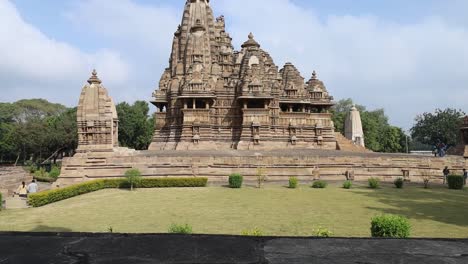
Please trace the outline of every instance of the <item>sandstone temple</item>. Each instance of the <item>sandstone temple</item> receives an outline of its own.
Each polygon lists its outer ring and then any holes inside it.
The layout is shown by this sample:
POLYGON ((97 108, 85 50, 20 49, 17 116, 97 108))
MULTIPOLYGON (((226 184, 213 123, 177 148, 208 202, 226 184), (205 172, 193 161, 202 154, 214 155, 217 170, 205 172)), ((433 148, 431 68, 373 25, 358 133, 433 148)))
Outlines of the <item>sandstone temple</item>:
POLYGON ((330 112, 333 98, 328 92, 323 82, 317 78, 317 74, 313 72, 307 82, 293 64, 287 62, 280 70, 268 52, 262 49, 251 32, 239 51, 234 49, 230 35, 226 32, 224 16, 215 19, 208 0, 186 1, 181 24, 175 33, 168 67, 164 72, 159 83, 159 89, 155 91, 153 104, 157 107, 156 120, 156 129, 150 150, 230 149, 316 148, 321 149, 336 149, 336 140, 330 112))
POLYGON ((60 187, 75 183, 97 179, 123 177, 126 171, 133 168, 139 169, 144 177, 208 177, 210 182, 225 182, 230 173, 241 173, 247 181, 256 179, 259 167, 263 170, 269 180, 284 180, 293 175, 304 181, 321 178, 328 180, 366 180, 370 177, 378 177, 383 180, 390 181, 402 177, 407 181, 422 181, 428 177, 441 181, 441 171, 447 165, 453 172, 460 171, 468 165, 468 117, 464 121, 460 134, 462 142, 457 149, 459 154, 440 158, 413 155, 373 153, 364 148, 364 135, 358 110, 353 108, 347 118, 346 137, 335 132, 330 111, 334 100, 314 71, 307 82, 292 63, 287 63, 280 69, 251 33, 242 45, 240 51, 235 51, 230 36, 226 31, 224 16, 215 19, 208 0, 188 0, 185 5, 181 24, 175 33, 168 67, 163 73, 152 102, 156 106, 154 138, 148 151, 136 151, 118 146, 118 130, 119 122, 115 106, 105 87, 94 70, 80 95, 77 115, 79 140, 77 153, 73 157, 63 159, 62 174, 54 185, 60 187))

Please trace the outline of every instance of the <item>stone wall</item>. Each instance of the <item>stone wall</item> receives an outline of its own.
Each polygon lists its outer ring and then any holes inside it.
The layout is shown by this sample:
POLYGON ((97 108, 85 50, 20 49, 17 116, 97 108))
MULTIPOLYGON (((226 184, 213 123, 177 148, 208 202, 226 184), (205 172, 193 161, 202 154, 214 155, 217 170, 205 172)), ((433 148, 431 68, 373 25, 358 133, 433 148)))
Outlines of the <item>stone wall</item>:
POLYGON ((309 150, 262 151, 144 151, 108 153, 98 153, 78 154, 72 158, 66 158, 63 163, 62 174, 56 184, 62 186, 93 179, 123 177, 126 170, 137 167, 145 177, 189 177, 193 176, 208 177, 210 182, 216 182, 227 181, 228 175, 235 172, 243 174, 247 181, 254 181, 259 167, 263 169, 270 181, 285 181, 291 176, 295 176, 302 180, 311 180, 319 177, 326 180, 344 180, 347 172, 353 176, 355 180, 361 181, 366 180, 370 177, 378 177, 385 181, 392 181, 396 178, 401 177, 414 182, 422 182, 424 177, 431 177, 431 181, 442 181, 442 169, 447 166, 455 173, 460 173, 466 165, 465 158, 458 156, 449 156, 445 158, 396 154, 358 153, 340 151, 309 150))
POLYGON ((467 263, 468 257, 468 240, 446 239, 352 239, 335 238, 323 239, 318 238, 266 237, 250 237, 211 235, 126 234, 53 233, 0 233, 0 258, 3 263, 111 263, 116 264, 139 263, 201 263, 212 264, 221 263, 321 263, 326 264, 365 263, 385 264, 390 263, 447 263, 458 264, 467 263))
POLYGON ((32 181, 32 176, 28 173, 20 166, 15 167, 13 166, 0 166, 0 192, 5 196, 13 194, 13 193, 21 183, 23 181, 28 183, 32 181))

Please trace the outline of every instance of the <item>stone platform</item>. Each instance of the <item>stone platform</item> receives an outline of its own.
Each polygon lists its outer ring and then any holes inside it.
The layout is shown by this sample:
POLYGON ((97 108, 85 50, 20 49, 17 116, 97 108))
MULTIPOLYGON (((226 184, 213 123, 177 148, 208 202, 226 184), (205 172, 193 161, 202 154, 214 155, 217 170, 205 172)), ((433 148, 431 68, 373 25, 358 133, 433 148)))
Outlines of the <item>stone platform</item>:
POLYGON ((453 173, 459 173, 467 165, 465 159, 460 156, 448 156, 444 158, 399 154, 359 153, 342 151, 317 150, 305 149, 301 150, 263 151, 131 151, 102 152, 80 153, 71 158, 63 159, 62 173, 55 185, 64 186, 79 182, 103 178, 116 178, 124 176, 125 171, 132 168, 139 169, 144 177, 208 177, 210 182, 226 182, 229 174, 234 173, 240 173, 244 176, 246 181, 254 181, 260 167, 270 181, 285 181, 291 176, 295 176, 302 180, 322 179, 327 180, 345 180, 347 175, 357 180, 366 180, 370 177, 377 177, 384 181, 392 181, 396 178, 402 177, 409 181, 422 182, 424 177, 431 177, 431 181, 442 181, 442 169, 447 165, 453 173))

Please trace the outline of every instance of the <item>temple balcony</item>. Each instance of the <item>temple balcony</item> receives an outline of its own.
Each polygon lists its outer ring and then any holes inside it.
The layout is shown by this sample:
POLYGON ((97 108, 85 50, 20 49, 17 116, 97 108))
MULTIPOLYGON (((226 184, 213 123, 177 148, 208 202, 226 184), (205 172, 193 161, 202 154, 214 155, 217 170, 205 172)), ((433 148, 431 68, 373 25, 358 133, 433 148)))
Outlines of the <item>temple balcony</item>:
POLYGON ((192 125, 196 123, 199 124, 210 124, 210 109, 184 109, 182 110, 184 118, 184 121, 183 121, 185 125, 192 125))
POLYGON ((314 126, 319 125, 323 127, 332 127, 331 114, 329 113, 310 113, 296 112, 292 112, 284 113, 283 111, 280 115, 278 122, 278 125, 283 126, 288 126, 292 124, 299 126, 314 126))
POLYGON ((245 126, 249 126, 253 123, 258 123, 261 125, 269 125, 270 123, 270 111, 269 109, 259 108, 249 108, 247 109, 243 109, 243 123, 245 126))
POLYGON ((214 91, 208 88, 202 83, 190 83, 190 84, 183 87, 182 94, 181 96, 186 98, 191 97, 215 97, 214 91))

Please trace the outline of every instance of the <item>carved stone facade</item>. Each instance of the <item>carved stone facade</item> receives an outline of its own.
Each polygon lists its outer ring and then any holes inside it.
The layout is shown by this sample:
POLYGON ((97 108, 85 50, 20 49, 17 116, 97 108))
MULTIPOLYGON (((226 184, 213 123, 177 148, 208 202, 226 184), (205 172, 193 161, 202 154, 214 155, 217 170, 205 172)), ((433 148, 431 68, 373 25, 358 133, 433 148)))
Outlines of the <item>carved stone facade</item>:
POLYGON ((464 154, 463 154, 465 158, 468 158, 468 116, 466 116, 463 120, 462 126, 460 131, 461 135, 462 142, 464 150, 464 154))
POLYGON ((80 153, 92 151, 113 151, 114 147, 118 147, 118 119, 115 105, 113 101, 99 79, 95 70, 94 71, 88 81, 88 84, 84 86, 81 93, 77 110, 78 142, 77 152, 80 153))
POLYGON ((271 57, 250 34, 240 51, 234 51, 231 38, 225 29, 225 20, 222 16, 215 19, 208 0, 188 0, 185 5, 182 22, 174 35, 172 50, 168 67, 162 75, 158 89, 153 93, 154 103, 158 110, 155 116, 155 131, 150 150, 230 149, 254 149, 299 148, 336 149, 334 127, 329 110, 333 105, 332 98, 314 71, 310 80, 304 83, 304 79, 294 65, 287 63, 280 71, 271 57))

